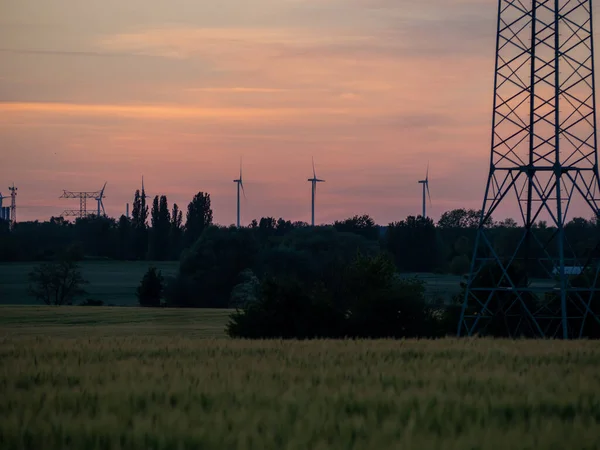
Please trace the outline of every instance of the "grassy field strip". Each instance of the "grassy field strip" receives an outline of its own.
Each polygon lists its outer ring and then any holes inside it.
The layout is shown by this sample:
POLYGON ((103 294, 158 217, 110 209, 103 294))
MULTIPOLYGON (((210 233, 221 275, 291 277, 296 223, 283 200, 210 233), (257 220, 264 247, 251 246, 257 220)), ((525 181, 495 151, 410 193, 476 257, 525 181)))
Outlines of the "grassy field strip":
MULTIPOLYGON (((88 298, 104 301, 105 305, 112 304, 119 306, 137 306, 137 300, 135 293, 140 281, 147 269, 151 266, 156 266, 166 277, 176 274, 179 262, 146 262, 108 261, 104 262, 92 261, 84 261, 80 263, 83 276, 90 282, 84 288, 89 292, 78 301, 88 298)), ((20 305, 35 304, 35 300, 28 295, 28 274, 36 264, 32 263, 0 263, 0 304, 7 304, 20 305)), ((453 275, 427 274, 409 273, 401 276, 408 277, 415 276, 425 282, 427 295, 433 299, 449 301, 460 289, 461 277, 453 275)))
POLYGON ((79 306, 67 307, 25 306, 0 306, 0 335, 9 336, 39 335, 52 336, 131 336, 182 335, 194 337, 225 337, 224 329, 232 310, 163 309, 110 307, 83 307, 79 306))
MULTIPOLYGON (((166 277, 176 274, 179 262, 154 262, 142 261, 138 262, 118 261, 84 261, 79 264, 84 278, 90 282, 84 287, 88 293, 81 300, 88 298, 104 301, 105 304, 111 304, 129 306, 137 305, 136 290, 144 274, 150 266, 156 266, 166 277)), ((36 263, 2 263, 0 267, 0 304, 34 304, 35 300, 28 295, 28 274, 34 267, 36 263)))
MULTIPOLYGON (((404 341, 322 341, 296 342, 195 339, 175 336, 78 337, 74 330, 70 338, 10 335, 0 338, 0 448, 8 450, 41 449, 119 449, 140 450, 195 449, 267 450, 442 449, 453 450, 600 449, 600 348, 593 342, 506 341, 478 340, 404 341)), ((74 328, 65 325, 65 334, 74 328)))

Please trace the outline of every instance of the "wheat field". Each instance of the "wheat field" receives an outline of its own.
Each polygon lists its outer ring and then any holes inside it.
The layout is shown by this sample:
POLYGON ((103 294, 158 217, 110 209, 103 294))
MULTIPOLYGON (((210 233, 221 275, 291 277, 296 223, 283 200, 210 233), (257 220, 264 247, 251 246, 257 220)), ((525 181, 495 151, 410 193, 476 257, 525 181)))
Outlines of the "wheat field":
POLYGON ((595 342, 458 340, 420 341, 247 341, 187 336, 174 330, 154 336, 145 328, 138 334, 134 325, 114 336, 68 332, 67 324, 42 334, 22 333, 18 327, 4 328, 0 340, 0 449, 141 449, 256 449, 264 450, 321 449, 600 449, 600 350, 595 342))

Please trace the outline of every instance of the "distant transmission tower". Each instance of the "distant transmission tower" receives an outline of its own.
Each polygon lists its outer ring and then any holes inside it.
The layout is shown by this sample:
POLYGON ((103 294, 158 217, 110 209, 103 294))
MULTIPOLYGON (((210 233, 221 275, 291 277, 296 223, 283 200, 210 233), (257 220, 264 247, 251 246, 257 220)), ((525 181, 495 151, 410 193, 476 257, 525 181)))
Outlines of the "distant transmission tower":
POLYGON ((61 216, 66 217, 71 216, 81 218, 85 217, 96 214, 87 212, 87 199, 93 199, 97 201, 97 213, 99 216, 104 209, 102 201, 104 197, 104 190, 106 182, 102 190, 91 192, 76 192, 64 190, 60 198, 75 198, 79 199, 79 210, 71 209, 64 210, 61 216))
POLYGON ((490 334, 515 336, 578 338, 598 333, 600 321, 598 245, 572 247, 570 241, 571 231, 565 226, 574 213, 598 217, 600 196, 597 151, 592 6, 592 0, 499 0, 492 142, 490 168, 477 237, 458 330, 459 335, 490 334), (520 228, 511 244, 502 250, 492 240, 492 231, 485 226, 502 205, 520 211, 520 228), (543 219, 548 227, 539 224, 543 219))
POLYGON ((10 213, 10 229, 13 230, 16 224, 16 200, 17 192, 18 188, 14 186, 14 182, 12 186, 13 187, 9 187, 11 200, 10 213))

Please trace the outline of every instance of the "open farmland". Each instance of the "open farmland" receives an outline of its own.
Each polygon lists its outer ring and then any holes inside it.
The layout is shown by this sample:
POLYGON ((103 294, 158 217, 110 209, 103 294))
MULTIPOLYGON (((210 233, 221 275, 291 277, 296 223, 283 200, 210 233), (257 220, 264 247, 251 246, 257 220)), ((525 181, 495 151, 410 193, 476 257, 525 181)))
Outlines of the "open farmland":
POLYGON ((0 337, 28 336, 67 337, 95 337, 168 336, 202 337, 211 338, 225 337, 225 326, 232 311, 226 310, 202 309, 189 309, 98 307, 64 306, 9 306, 1 305, 0 310, 0 337))
MULTIPOLYGON (((88 298, 104 301, 104 305, 131 306, 137 306, 136 290, 144 274, 151 265, 160 269, 165 277, 175 275, 179 262, 152 262, 142 261, 138 262, 116 261, 86 261, 79 263, 84 278, 90 282, 84 287, 88 293, 79 299, 78 302, 88 298)), ((28 273, 32 271, 36 263, 0 263, 0 304, 23 305, 29 305, 36 304, 35 299, 28 295, 28 273)), ((425 282, 427 298, 436 301, 450 301, 454 295, 460 291, 461 276, 442 274, 418 273, 402 274, 402 277, 416 277, 425 282)))
POLYGON ((5 449, 289 449, 529 449, 600 448, 600 374, 600 348, 593 342, 507 341, 501 340, 378 341, 248 341, 199 337, 220 335, 203 330, 216 329, 218 321, 222 326, 227 318, 216 311, 187 312, 178 317, 132 308, 64 308, 0 307, 0 448, 5 449))
MULTIPOLYGON (((122 306, 132 306, 137 305, 136 290, 144 274, 151 265, 162 271, 164 276, 175 275, 179 262, 154 262, 142 261, 138 262, 118 261, 84 261, 79 263, 83 276, 90 283, 84 286, 88 294, 77 301, 88 299, 102 300, 105 305, 112 304, 122 306)), ((28 294, 28 275, 37 264, 33 263, 1 263, 0 268, 0 304, 36 304, 35 299, 28 294)))

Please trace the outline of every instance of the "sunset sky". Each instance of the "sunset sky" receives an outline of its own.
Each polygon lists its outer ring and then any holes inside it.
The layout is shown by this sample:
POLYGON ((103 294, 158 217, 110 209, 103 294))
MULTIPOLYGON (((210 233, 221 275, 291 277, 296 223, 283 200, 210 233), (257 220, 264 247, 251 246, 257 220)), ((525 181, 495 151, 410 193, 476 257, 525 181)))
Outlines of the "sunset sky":
POLYGON ((318 186, 317 223, 368 213, 381 225, 421 212, 421 186, 417 184, 430 160, 431 214, 436 220, 443 211, 458 207, 480 208, 489 160, 495 33, 497 2, 493 0, 102 0, 0 0, 0 191, 6 195, 9 182, 18 185, 18 220, 45 219, 79 205, 76 200, 59 199, 62 189, 96 191, 107 181, 105 206, 109 215, 120 216, 144 174, 148 195, 164 194, 184 208, 198 190, 211 193, 215 220, 222 224, 235 223, 235 183, 242 156, 247 200, 242 203, 242 223, 264 216, 310 221, 311 156, 315 158, 318 176, 327 180, 318 186))

